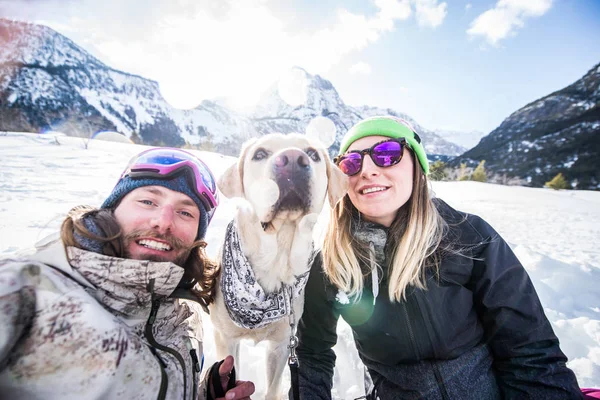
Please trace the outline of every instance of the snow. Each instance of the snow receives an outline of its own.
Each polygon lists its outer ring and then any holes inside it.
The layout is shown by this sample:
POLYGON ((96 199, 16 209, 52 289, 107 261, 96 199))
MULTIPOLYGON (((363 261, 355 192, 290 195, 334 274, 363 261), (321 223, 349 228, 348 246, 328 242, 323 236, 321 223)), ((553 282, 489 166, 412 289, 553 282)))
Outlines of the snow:
POLYGON ((88 103, 92 106, 103 116, 114 124, 117 129, 117 131, 126 134, 129 138, 131 135, 131 129, 126 126, 119 118, 120 117, 114 115, 103 106, 103 102, 105 103, 111 100, 107 97, 101 96, 96 92, 87 88, 79 90, 80 95, 85 98, 88 103))
POLYGON ((582 108, 587 111, 588 110, 596 106, 596 103, 591 101, 580 101, 576 103, 573 106, 577 107, 582 108))
POLYGON ((30 88, 29 94, 32 104, 34 104, 40 99, 45 100, 50 94, 54 94, 56 90, 50 75, 46 71, 39 69, 33 69, 31 68, 24 71, 20 77, 26 84, 28 88, 30 88))
POLYGON ((563 165, 566 168, 571 168, 572 165, 578 160, 578 156, 576 155, 575 155, 571 157, 570 156, 570 160, 565 162, 563 165))
MULTIPOLYGON (((547 189, 497 185, 474 182, 433 182, 435 194, 458 209, 482 216, 507 240, 529 273, 548 316, 581 386, 586 387, 600 387, 600 249, 596 244, 600 236, 600 192, 584 191, 558 191, 547 189)), ((148 147, 136 145, 96 141, 89 141, 87 150, 83 139, 51 134, 0 133, 0 258, 30 246, 46 235, 58 229, 66 212, 72 207, 81 204, 99 206, 115 184, 129 158, 148 147)), ((339 341, 335 348, 337 359, 334 396, 341 399, 357 398, 363 389, 362 365, 353 344, 352 333, 344 322, 338 326, 339 341)), ((241 348, 242 367, 238 374, 240 378, 253 380, 257 385, 256 398, 264 398, 266 346, 245 344, 241 348)), ((227 224, 232 217, 237 203, 221 196, 222 201, 209 228, 207 236, 209 256, 215 256, 227 224)), ((218 178, 230 164, 235 163, 235 158, 212 153, 195 151, 211 168, 218 178)), ((210 320, 205 317, 205 367, 216 360, 210 320)), ((286 370, 283 382, 289 382, 289 374, 286 370)))
POLYGON ((13 103, 17 100, 18 96, 19 95, 15 92, 13 92, 8 96, 7 101, 7 103, 11 104, 13 103))
MULTIPOLYGON (((336 301, 337 301, 341 304, 345 305, 350 303, 350 301, 347 294, 341 290, 340 289, 336 295, 336 301)), ((375 297, 377 296, 372 296, 375 297)))

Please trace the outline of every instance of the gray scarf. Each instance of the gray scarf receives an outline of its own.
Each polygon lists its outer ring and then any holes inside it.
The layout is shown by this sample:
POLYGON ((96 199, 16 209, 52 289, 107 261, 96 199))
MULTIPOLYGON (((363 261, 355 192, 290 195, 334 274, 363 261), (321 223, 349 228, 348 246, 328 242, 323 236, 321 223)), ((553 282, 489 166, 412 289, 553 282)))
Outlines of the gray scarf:
POLYGON ((374 305, 379 292, 380 274, 383 270, 386 261, 385 248, 387 240, 387 229, 378 224, 366 221, 357 220, 352 226, 352 231, 353 237, 359 241, 369 245, 370 263, 369 267, 371 271, 373 302, 374 305))
POLYGON ((276 292, 266 293, 257 281, 252 268, 242 249, 238 233, 233 220, 227 227, 222 259, 221 286, 225 304, 231 319, 237 326, 249 329, 256 329, 277 321, 291 313, 294 299, 301 295, 306 285, 315 252, 312 250, 306 272, 296 277, 294 284, 290 286, 284 285, 276 292))
POLYGON ((387 237, 388 233, 387 228, 381 225, 367 221, 361 220, 353 220, 352 229, 352 234, 356 239, 369 245, 372 244, 375 255, 375 262, 382 268, 385 264, 386 259, 385 254, 385 248, 387 241, 387 237))

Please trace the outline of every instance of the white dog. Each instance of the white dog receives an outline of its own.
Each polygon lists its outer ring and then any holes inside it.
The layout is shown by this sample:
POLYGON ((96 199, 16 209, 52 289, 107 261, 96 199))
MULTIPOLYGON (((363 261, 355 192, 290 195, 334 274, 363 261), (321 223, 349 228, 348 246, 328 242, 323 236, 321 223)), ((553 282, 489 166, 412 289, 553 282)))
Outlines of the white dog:
POLYGON ((332 207, 346 194, 348 178, 330 160, 325 150, 302 135, 271 134, 246 142, 237 163, 224 172, 218 183, 220 191, 227 197, 240 197, 246 199, 252 207, 239 207, 235 218, 228 227, 220 258, 221 274, 215 301, 210 311, 215 331, 217 357, 222 358, 231 353, 239 363, 239 340, 252 338, 255 342, 268 341, 267 376, 267 400, 281 397, 281 379, 289 353, 288 346, 291 334, 290 321, 297 323, 303 311, 305 286, 313 255, 313 229, 327 197, 332 207))

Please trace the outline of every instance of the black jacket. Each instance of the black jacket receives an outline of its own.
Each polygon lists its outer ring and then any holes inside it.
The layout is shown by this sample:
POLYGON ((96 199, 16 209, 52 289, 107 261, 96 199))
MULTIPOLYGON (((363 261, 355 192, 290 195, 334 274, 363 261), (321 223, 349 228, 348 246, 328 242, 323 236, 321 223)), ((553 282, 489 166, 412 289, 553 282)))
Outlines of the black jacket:
POLYGON ((374 305, 370 277, 366 278, 362 298, 358 303, 342 304, 337 299, 338 291, 323 274, 321 256, 314 261, 306 289, 304 313, 299 323, 300 390, 302 399, 330 399, 335 355, 331 348, 336 344, 336 325, 340 315, 351 325, 358 353, 371 375, 375 394, 381 399, 425 398, 430 399, 479 399, 512 398, 566 399, 582 397, 574 374, 565 364, 567 360, 544 312, 529 276, 505 241, 482 218, 457 211, 437 199, 438 210, 449 225, 448 239, 462 254, 446 254, 440 266, 439 278, 431 274, 427 281, 427 290, 409 288, 406 301, 392 303, 389 299, 386 269, 374 305))

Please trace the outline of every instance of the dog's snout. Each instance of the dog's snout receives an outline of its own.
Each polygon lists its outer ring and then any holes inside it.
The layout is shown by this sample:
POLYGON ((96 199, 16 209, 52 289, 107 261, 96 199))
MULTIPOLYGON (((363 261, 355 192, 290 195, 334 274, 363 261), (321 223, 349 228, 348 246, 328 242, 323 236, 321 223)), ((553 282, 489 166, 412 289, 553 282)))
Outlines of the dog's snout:
POLYGON ((290 149, 282 152, 275 157, 274 163, 276 170, 291 170, 299 168, 302 169, 308 168, 310 166, 310 162, 306 153, 300 150, 294 149, 290 149))
POLYGON ((274 208, 279 211, 292 210, 303 210, 307 209, 310 199, 310 183, 313 171, 311 162, 306 153, 298 148, 286 148, 273 155, 272 164, 273 179, 279 188, 279 198, 274 208))

